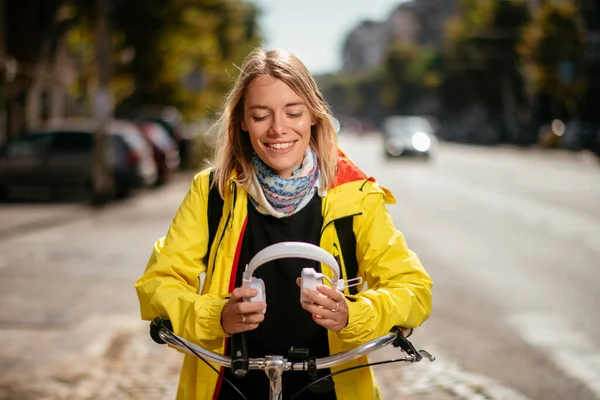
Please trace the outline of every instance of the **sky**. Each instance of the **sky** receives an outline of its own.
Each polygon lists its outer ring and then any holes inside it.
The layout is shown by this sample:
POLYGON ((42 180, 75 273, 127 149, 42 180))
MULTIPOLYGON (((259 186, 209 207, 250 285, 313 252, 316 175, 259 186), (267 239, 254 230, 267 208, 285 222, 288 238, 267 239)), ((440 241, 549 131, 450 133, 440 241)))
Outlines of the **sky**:
POLYGON ((327 72, 334 72, 340 68, 341 64, 343 42, 348 32, 365 19, 384 21, 394 8, 406 0, 263 0, 255 0, 264 13, 259 21, 266 40, 264 46, 270 49, 276 48, 284 49, 295 54, 305 64, 312 74, 319 74, 327 72))

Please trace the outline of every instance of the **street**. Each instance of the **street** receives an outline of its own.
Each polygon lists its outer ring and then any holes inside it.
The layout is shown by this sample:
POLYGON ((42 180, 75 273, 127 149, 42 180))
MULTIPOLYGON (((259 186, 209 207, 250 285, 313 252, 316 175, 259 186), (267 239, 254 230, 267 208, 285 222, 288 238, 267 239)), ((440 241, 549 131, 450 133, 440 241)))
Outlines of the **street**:
MULTIPOLYGON (((387 160, 383 156, 383 144, 378 136, 341 135, 341 145, 355 162, 394 194, 398 204, 388 206, 397 225, 434 279, 433 316, 409 338, 414 345, 436 354, 438 361, 409 365, 394 364, 374 367, 385 399, 443 400, 452 399, 594 400, 600 398, 600 163, 586 155, 500 147, 486 148, 443 143, 438 155, 428 162, 408 159, 387 160)), ((182 175, 173 183, 97 211, 65 210, 66 222, 30 229, 1 230, 0 252, 0 400, 82 399, 173 399, 177 384, 180 353, 153 343, 148 335, 148 322, 141 321, 133 283, 143 271, 155 240, 164 234, 187 189, 192 175, 182 175)), ((373 359, 398 358, 403 354, 394 349, 378 352, 373 359)), ((29 213, 37 205, 14 207, 14 213, 29 213)))

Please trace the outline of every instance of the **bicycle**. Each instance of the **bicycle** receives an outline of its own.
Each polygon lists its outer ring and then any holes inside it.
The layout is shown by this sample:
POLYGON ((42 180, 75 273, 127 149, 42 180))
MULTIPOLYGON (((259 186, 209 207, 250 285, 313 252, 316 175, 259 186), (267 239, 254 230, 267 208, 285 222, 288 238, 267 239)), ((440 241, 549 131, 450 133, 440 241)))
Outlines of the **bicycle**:
MULTIPOLYGON (((335 375, 363 367, 400 362, 419 362, 425 357, 431 362, 435 361, 435 356, 424 350, 417 350, 407 338, 410 334, 405 337, 402 328, 394 327, 388 334, 348 351, 321 358, 311 357, 307 349, 293 349, 288 353, 287 358, 281 355, 267 355, 262 358, 249 358, 243 333, 231 335, 231 353, 234 357, 224 356, 196 345, 173 333, 171 323, 166 318, 158 317, 150 323, 150 335, 157 344, 168 344, 182 351, 195 355, 212 369, 243 398, 247 399, 236 386, 214 367, 211 363, 231 369, 235 376, 244 377, 249 370, 264 370, 270 381, 270 400, 282 400, 282 376, 285 371, 307 371, 312 381, 289 399, 293 400, 312 387, 335 375), (363 356, 391 344, 395 348, 400 347, 407 355, 402 358, 369 363, 348 368, 317 378, 317 370, 330 368, 363 356)), ((344 287, 344 281, 339 279, 339 267, 334 257, 319 247, 311 244, 295 242, 283 242, 268 247, 256 254, 245 268, 242 286, 256 288, 259 292, 254 301, 264 301, 266 295, 263 281, 251 275, 256 269, 267 262, 283 258, 303 258, 320 262, 330 267, 335 272, 332 280, 310 268, 306 268, 302 271, 303 287, 314 287, 325 279, 339 289, 344 287)))

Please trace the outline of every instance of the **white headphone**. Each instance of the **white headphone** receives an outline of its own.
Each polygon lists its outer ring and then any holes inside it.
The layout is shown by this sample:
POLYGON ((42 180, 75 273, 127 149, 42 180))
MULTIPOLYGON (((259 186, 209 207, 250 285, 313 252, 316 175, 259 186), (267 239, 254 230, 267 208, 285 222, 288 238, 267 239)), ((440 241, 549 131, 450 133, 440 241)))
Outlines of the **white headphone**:
MULTIPOLYGON (((256 254, 249 262, 243 274, 243 280, 242 287, 255 289, 258 293, 255 297, 249 298, 245 298, 244 301, 251 302, 262 302, 266 301, 266 294, 265 285, 263 280, 252 276, 255 270, 265 263, 279 259, 288 258, 301 258, 320 262, 333 269, 334 275, 332 280, 320 273, 318 273, 312 268, 303 268, 301 276, 302 284, 302 289, 306 288, 315 290, 318 285, 323 284, 323 278, 327 279, 333 286, 339 290, 344 289, 343 280, 339 280, 340 269, 336 259, 329 253, 318 246, 309 243, 297 242, 282 242, 267 247, 256 254)), ((301 302, 306 301, 301 290, 301 302)))

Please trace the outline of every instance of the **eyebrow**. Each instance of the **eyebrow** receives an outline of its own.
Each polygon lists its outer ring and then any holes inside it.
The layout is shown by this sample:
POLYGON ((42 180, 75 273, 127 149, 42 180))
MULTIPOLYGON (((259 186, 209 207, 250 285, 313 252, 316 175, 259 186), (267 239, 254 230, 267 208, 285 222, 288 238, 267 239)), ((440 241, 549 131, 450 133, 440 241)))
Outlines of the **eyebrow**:
MULTIPOLYGON (((248 110, 257 109, 266 109, 270 108, 265 105, 262 105, 258 104, 256 105, 251 105, 248 109, 248 110)), ((301 101, 297 101, 299 102, 286 103, 285 108, 295 106, 301 105, 305 105, 305 103, 301 101)))

